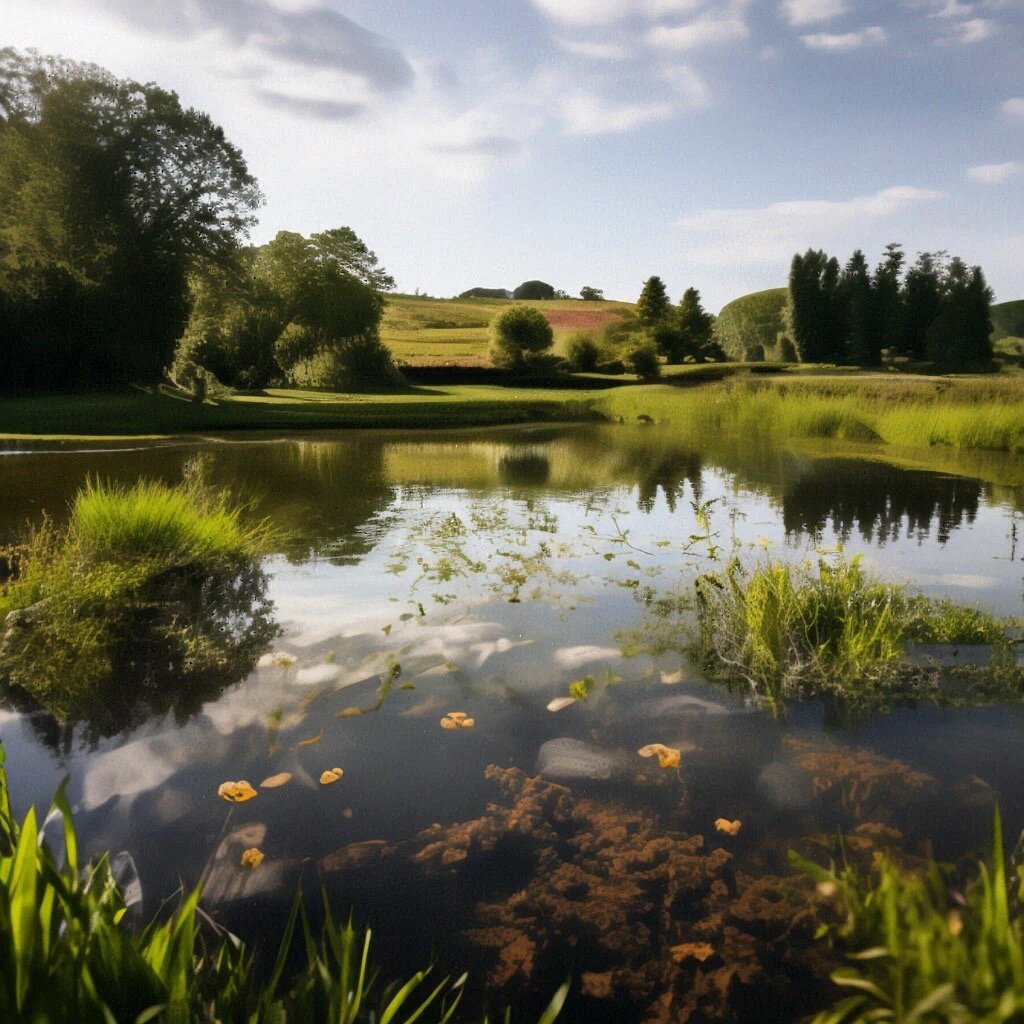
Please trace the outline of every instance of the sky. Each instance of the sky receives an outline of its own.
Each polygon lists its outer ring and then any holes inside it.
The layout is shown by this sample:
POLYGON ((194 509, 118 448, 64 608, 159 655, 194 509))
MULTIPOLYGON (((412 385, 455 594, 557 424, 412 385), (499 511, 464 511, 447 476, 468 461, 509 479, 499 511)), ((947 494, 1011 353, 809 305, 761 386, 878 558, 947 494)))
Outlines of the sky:
POLYGON ((601 288, 608 297, 635 301, 646 277, 660 275, 674 301, 695 286, 711 312, 746 292, 784 285, 793 253, 819 247, 844 261, 858 247, 876 264, 888 242, 901 242, 908 254, 942 249, 983 267, 998 301, 1024 298, 1024 0, 0 0, 0 43, 100 64, 121 77, 156 82, 210 115, 243 152, 266 197, 252 240, 263 243, 281 229, 307 233, 345 225, 356 231, 396 279, 398 290, 447 297, 474 286, 513 288, 526 279, 541 279, 575 296, 584 285, 601 288))

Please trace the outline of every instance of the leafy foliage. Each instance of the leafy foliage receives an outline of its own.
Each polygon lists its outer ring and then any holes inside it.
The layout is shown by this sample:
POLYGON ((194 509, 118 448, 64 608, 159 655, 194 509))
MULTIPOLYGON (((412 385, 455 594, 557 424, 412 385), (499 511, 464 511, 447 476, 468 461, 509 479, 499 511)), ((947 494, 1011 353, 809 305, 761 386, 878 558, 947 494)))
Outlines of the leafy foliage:
POLYGON ((512 298, 519 300, 551 300, 558 297, 553 286, 545 282, 536 280, 522 282, 512 293, 512 298))
POLYGON ((508 368, 518 368, 523 366, 529 357, 545 352, 552 347, 554 338, 551 325, 539 309, 525 306, 513 306, 499 314, 491 324, 491 360, 498 366, 508 368))
POLYGON ((664 283, 660 277, 653 276, 646 280, 636 304, 636 316, 641 325, 648 327, 657 325, 668 317, 671 309, 671 304, 664 283))
POLYGON ((0 374, 0 390, 105 384, 124 379, 156 379, 169 360, 186 314, 186 276, 195 265, 228 259, 250 227, 261 196, 243 158, 206 114, 182 107, 176 95, 155 85, 119 80, 99 67, 7 49, 0 51, 0 317, 9 347, 0 374))
POLYGON ((250 388, 264 387, 281 379, 304 386, 353 390, 370 386, 395 385, 400 379, 377 333, 385 304, 382 292, 393 287, 393 280, 379 265, 376 257, 350 228, 344 227, 306 236, 282 231, 268 244, 241 254, 233 267, 197 277, 193 283, 193 310, 175 360, 174 374, 179 383, 188 384, 198 370, 208 371, 224 384, 250 388))

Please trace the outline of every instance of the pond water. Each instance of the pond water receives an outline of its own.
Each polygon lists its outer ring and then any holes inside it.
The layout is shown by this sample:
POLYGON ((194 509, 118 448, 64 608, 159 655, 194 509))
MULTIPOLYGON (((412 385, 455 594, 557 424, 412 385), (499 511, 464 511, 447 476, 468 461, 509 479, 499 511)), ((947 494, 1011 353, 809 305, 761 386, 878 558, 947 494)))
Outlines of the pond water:
POLYGON ((88 479, 180 481, 185 467, 250 503, 248 514, 274 524, 277 553, 265 561, 265 590, 281 633, 242 679, 147 719, 123 696, 79 722, 61 726, 41 710, 0 709, 0 728, 16 810, 45 805, 65 773, 85 848, 131 851, 150 911, 181 885, 205 881, 207 910, 250 939, 269 938, 300 884, 309 895, 326 886, 336 904, 375 926, 386 970, 407 970, 437 958, 447 972, 468 968, 501 1001, 528 1013, 568 975, 583 979, 569 1014, 579 1020, 791 1020, 820 1004, 828 965, 813 951, 805 888, 786 865, 789 848, 824 858, 838 829, 848 833, 854 857, 894 846, 951 859, 985 847, 996 795, 1012 838, 1024 823, 1023 707, 898 707, 847 721, 812 701, 775 720, 748 697, 709 684, 685 658, 687 615, 673 612, 707 562, 708 547, 803 560, 840 543, 886 577, 1007 615, 1021 612, 1018 535, 1024 476, 1014 460, 988 459, 985 484, 965 465, 945 474, 827 453, 797 453, 715 439, 700 448, 651 427, 588 427, 417 435, 361 433, 292 439, 9 451, 0 454, 0 545, 46 514, 60 521, 74 492, 88 479), (216 795, 222 781, 249 779, 259 797, 231 806, 216 795), (650 742, 684 750, 678 770, 636 755, 650 742), (589 696, 552 712, 548 705, 588 675, 589 696), (267 856, 254 872, 239 867, 239 853, 253 845, 267 856), (440 719, 453 710, 471 717, 472 728, 443 729, 440 719), (695 508, 709 509, 713 536, 701 539, 695 508), (336 766, 345 774, 326 786, 320 773, 336 766), (278 788, 260 783, 285 771, 292 777, 278 788), (736 836, 715 826, 740 821, 736 836))

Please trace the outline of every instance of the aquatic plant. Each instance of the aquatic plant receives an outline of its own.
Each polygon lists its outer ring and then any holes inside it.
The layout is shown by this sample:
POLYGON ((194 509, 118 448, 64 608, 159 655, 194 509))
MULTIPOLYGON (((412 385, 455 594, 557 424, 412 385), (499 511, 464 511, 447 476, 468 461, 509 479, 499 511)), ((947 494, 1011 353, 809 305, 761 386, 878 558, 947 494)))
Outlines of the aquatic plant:
MULTIPOLYGON (((778 711, 790 698, 829 695, 852 702, 879 695, 909 675, 903 660, 907 642, 978 643, 1009 644, 1008 625, 979 610, 908 594, 904 586, 879 580, 865 571, 859 555, 848 559, 840 551, 793 566, 768 556, 747 569, 734 554, 721 571, 703 573, 696 582, 698 626, 697 653, 710 676, 727 681, 746 681, 757 695, 778 711)), ((1017 673, 1008 672, 1010 684, 1018 687, 1017 673)))
POLYGON ((16 575, 0 587, 0 679, 12 700, 45 706, 62 723, 94 714, 96 735, 108 735, 155 711, 173 709, 182 718, 202 702, 203 696, 246 674, 277 633, 266 594, 267 578, 258 561, 269 539, 266 524, 249 525, 226 493, 203 487, 195 472, 189 472, 179 487, 144 480, 130 487, 89 482, 75 497, 67 526, 60 530, 48 519, 30 533, 20 548, 16 575))
POLYGON ((1019 1021, 1024 1013, 1024 923, 1013 907, 1018 904, 1024 873, 1018 866, 1014 879, 1007 876, 999 811, 994 818, 991 858, 978 866, 976 879, 961 892, 954 884, 949 870, 931 860, 915 871, 882 854, 870 874, 860 873, 848 863, 823 867, 790 853, 791 862, 815 880, 818 892, 829 907, 818 933, 851 962, 833 974, 833 981, 848 994, 814 1018, 813 1024, 866 1024, 870 1021, 915 1024, 926 1021, 947 1024, 1019 1021))
MULTIPOLYGON (((52 804, 63 820, 63 832, 52 853, 50 828, 40 829, 33 808, 19 824, 11 813, 2 748, 0 744, 0 1019, 7 1021, 74 1021, 78 1024, 108 1024, 115 1020, 167 1024, 285 1024, 330 1021, 334 1024, 411 1024, 415 1020, 445 1023, 455 1019, 466 978, 432 980, 430 967, 402 981, 382 985, 371 959, 371 933, 338 921, 325 901, 321 931, 316 935, 297 895, 271 969, 260 976, 253 956, 242 942, 215 923, 200 909, 201 889, 184 896, 172 910, 134 933, 124 926, 125 904, 106 855, 89 865, 80 862, 75 827, 63 783, 52 804)), ((553 1024, 568 993, 567 983, 556 994, 538 1024, 553 1024)), ((259 850, 249 851, 252 870, 259 870, 259 850)))

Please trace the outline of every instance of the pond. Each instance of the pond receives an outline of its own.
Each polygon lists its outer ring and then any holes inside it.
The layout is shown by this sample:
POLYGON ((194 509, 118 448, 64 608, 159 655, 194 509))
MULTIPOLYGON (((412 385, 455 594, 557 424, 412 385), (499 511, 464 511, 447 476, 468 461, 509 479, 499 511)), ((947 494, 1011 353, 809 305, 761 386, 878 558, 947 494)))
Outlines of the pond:
MULTIPOLYGON (((824 861, 842 830, 854 859, 893 847, 951 859, 986 848, 996 797, 1012 839, 1024 821, 1024 707, 901 705, 847 719, 818 702, 797 703, 782 719, 704 679, 686 656, 692 623, 686 608, 696 574, 730 551, 803 560, 840 544, 887 578, 1009 616, 1021 611, 1020 524, 1024 476, 1015 460, 989 458, 982 482, 977 459, 931 471, 825 451, 797 452, 717 438, 698 445, 651 427, 579 427, 417 434, 353 433, 295 439, 10 450, 0 454, 0 544, 46 514, 60 522, 75 491, 88 479, 180 481, 186 470, 248 502, 248 516, 270 520, 275 540, 252 602, 270 602, 278 636, 262 632, 243 674, 182 702, 132 707, 132 678, 120 679, 117 699, 69 724, 19 704, 0 711, 15 811, 46 804, 64 774, 86 850, 129 850, 138 866, 148 913, 179 888, 204 881, 206 910, 248 939, 269 939, 300 885, 312 901, 321 887, 373 928, 388 974, 438 961, 445 972, 468 969, 496 1000, 528 1013, 570 974, 580 983, 567 1020, 792 1020, 820 1005, 828 966, 815 950, 805 885, 786 864, 790 848, 824 861), (251 781, 259 796, 235 806, 217 796, 222 782, 251 781), (682 751, 678 768, 637 753, 654 742, 682 751), (256 845, 267 857, 255 871, 239 867, 240 852, 256 845), (464 712, 461 727, 441 727, 450 712, 464 712)), ((234 607, 227 618, 241 630, 249 620, 234 607)))

